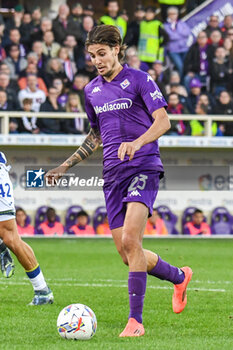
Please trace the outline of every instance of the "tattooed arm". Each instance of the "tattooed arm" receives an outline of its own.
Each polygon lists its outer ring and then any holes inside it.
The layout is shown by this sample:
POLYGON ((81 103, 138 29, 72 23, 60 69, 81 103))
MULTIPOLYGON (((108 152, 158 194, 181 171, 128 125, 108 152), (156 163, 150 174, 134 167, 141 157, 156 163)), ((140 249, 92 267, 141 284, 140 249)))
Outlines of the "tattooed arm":
POLYGON ((100 134, 98 129, 91 129, 89 133, 81 146, 77 149, 75 153, 64 162, 61 166, 63 166, 68 169, 72 167, 92 154, 98 147, 102 142, 100 134))
POLYGON ((67 171, 69 169, 80 162, 85 159, 93 153, 98 147, 98 146, 102 144, 102 142, 99 130, 96 128, 97 129, 92 128, 84 141, 80 147, 66 160, 58 167, 53 169, 48 172, 45 176, 47 179, 48 183, 52 183, 52 179, 57 179, 63 176, 67 171))

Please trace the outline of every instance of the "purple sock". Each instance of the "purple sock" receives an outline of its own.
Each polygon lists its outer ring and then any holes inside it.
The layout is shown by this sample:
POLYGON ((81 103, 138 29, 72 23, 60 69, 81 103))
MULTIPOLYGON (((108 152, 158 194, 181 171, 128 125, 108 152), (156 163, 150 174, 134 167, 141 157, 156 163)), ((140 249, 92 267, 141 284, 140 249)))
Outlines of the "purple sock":
POLYGON ((130 309, 129 318, 134 318, 140 323, 142 323, 142 316, 143 306, 146 288, 147 276, 147 272, 129 272, 128 285, 129 299, 130 309))
POLYGON ((154 268, 147 274, 152 275, 162 280, 166 280, 171 282, 174 284, 179 284, 183 282, 185 277, 184 272, 180 269, 171 265, 164 261, 159 257, 158 256, 158 261, 154 268))

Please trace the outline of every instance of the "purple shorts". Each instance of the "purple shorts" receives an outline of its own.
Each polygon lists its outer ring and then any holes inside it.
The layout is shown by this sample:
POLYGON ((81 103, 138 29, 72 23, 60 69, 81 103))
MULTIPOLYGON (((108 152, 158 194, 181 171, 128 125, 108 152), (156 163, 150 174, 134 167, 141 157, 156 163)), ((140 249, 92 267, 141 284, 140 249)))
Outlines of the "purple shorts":
POLYGON ((160 172, 145 170, 147 171, 141 171, 137 174, 135 174, 123 179, 116 180, 113 182, 109 182, 105 183, 103 188, 105 197, 108 218, 110 229, 114 229, 123 226, 127 207, 127 202, 139 202, 143 203, 148 207, 149 211, 149 216, 151 216, 153 210, 153 206, 158 192, 159 187, 159 183, 161 176, 160 172))

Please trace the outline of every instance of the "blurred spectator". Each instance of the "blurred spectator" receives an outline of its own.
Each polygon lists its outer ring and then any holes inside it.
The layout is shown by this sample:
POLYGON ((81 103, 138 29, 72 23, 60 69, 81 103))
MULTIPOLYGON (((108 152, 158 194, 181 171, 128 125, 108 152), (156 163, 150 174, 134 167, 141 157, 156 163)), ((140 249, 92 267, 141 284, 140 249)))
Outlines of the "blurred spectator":
POLYGON ((95 234, 94 230, 92 226, 88 225, 88 214, 83 210, 77 214, 77 220, 76 225, 73 225, 70 229, 70 234, 79 235, 93 235, 95 234))
POLYGON ((233 65, 233 41, 228 37, 227 37, 224 39, 223 46, 226 52, 226 59, 228 59, 230 64, 231 69, 233 65))
MULTIPOLYGON (((41 71, 43 76, 44 73, 45 75, 46 66, 47 62, 47 58, 43 53, 43 45, 41 41, 35 41, 32 46, 32 52, 36 53, 38 58, 38 62, 37 65, 38 71, 41 71)), ((43 77, 44 79, 44 76, 43 77)))
POLYGON ((167 17, 167 9, 172 6, 176 6, 180 12, 181 7, 184 5, 185 1, 186 0, 173 0, 175 1, 169 0, 158 0, 158 2, 160 5, 161 10, 161 14, 163 22, 165 22, 167 17))
POLYGON ((65 47, 61 47, 58 52, 58 57, 61 61, 62 62, 64 71, 67 78, 69 82, 72 82, 74 78, 74 76, 77 70, 75 63, 70 60, 69 56, 69 52, 67 48, 65 47))
POLYGON ((195 109, 201 93, 201 83, 199 79, 195 78, 193 78, 190 83, 190 91, 188 96, 186 102, 187 107, 190 114, 195 114, 195 109))
POLYGON ((130 22, 127 29, 127 33, 124 40, 126 44, 130 47, 130 46, 134 46, 136 47, 138 46, 139 36, 140 26, 140 22, 144 19, 145 15, 145 10, 143 6, 139 4, 139 6, 138 4, 134 13, 134 20, 130 22))
POLYGON ((80 31, 80 38, 78 42, 79 54, 77 65, 79 69, 81 69, 85 68, 85 44, 87 37, 88 33, 93 29, 94 25, 94 19, 90 16, 84 16, 81 24, 80 31))
MULTIPOLYGON (((62 129, 64 133, 69 134, 85 134, 87 133, 87 129, 89 124, 87 119, 77 117, 73 119, 67 119, 67 118, 63 121, 63 125, 62 129)), ((68 100, 66 106, 66 112, 71 112, 78 113, 83 112, 83 109, 81 105, 80 99, 78 95, 74 93, 70 93, 68 97, 68 100)))
MULTIPOLYGON (((7 97, 7 93, 2 89, 0 87, 0 111, 13 111, 13 105, 11 101, 8 101, 7 97)), ((14 118, 10 118, 9 127, 9 133, 18 133, 17 128, 18 130, 18 125, 16 119, 14 118)))
POLYGON ((198 102, 202 105, 206 107, 206 114, 213 114, 213 102, 209 96, 209 95, 205 93, 201 93, 201 96, 200 94, 198 102))
POLYGON ((80 50, 77 44, 77 42, 74 36, 72 35, 67 35, 65 40, 64 42, 64 46, 68 49, 68 53, 69 57, 72 62, 75 62, 77 69, 79 66, 79 64, 80 50))
POLYGON ((11 17, 6 20, 5 31, 4 30, 3 44, 5 44, 5 39, 6 41, 9 37, 9 35, 10 29, 15 28, 19 28, 17 29, 21 30, 22 22, 24 11, 24 10, 23 6, 19 4, 15 6, 14 11, 11 17))
POLYGON ((181 80, 178 72, 176 71, 172 71, 170 77, 170 81, 168 87, 167 85, 167 89, 168 93, 172 92, 176 92, 179 96, 180 101, 184 104, 186 99, 185 99, 188 95, 187 91, 184 85, 181 84, 181 80))
POLYGON ((34 235, 34 228, 33 226, 29 224, 28 220, 27 215, 24 209, 20 208, 16 209, 16 217, 17 229, 20 236, 26 235, 30 235, 30 236, 34 235))
POLYGON ((57 58, 52 58, 47 62, 46 71, 45 82, 48 87, 53 85, 52 84, 53 80, 57 78, 62 80, 66 84, 68 80, 64 71, 64 69, 61 61, 57 58))
POLYGON ((62 224, 58 221, 57 221, 55 209, 50 207, 49 207, 46 212, 47 220, 39 225, 38 229, 37 234, 39 234, 47 236, 51 236, 55 235, 62 236, 64 232, 64 228, 62 224))
MULTIPOLYGON (((204 122, 197 119, 199 117, 196 117, 196 118, 190 121, 191 132, 191 136, 204 136, 205 132, 204 126, 204 122)), ((195 114, 198 115, 207 115, 207 106, 201 102, 199 98, 195 107, 195 114)), ((215 127, 216 125, 214 132, 216 135, 217 131, 217 125, 215 122, 215 127)), ((213 122, 212 126, 212 128, 214 124, 213 122)))
MULTIPOLYGON (((45 102, 41 105, 40 110, 40 112, 48 112, 52 113, 57 112, 62 112, 63 110, 59 105, 57 101, 58 96, 59 92, 56 88, 52 87, 51 86, 48 90, 48 96, 45 102)), ((37 124, 41 132, 47 134, 56 134, 61 133, 61 124, 59 119, 51 118, 39 118, 37 122, 37 124)))
MULTIPOLYGON (((93 4, 87 4, 83 9, 83 15, 85 16, 89 16, 93 17, 94 15, 94 9, 92 5, 93 4)), ((97 25, 96 21, 95 24, 96 25, 97 25)))
POLYGON ((215 52, 215 56, 212 61, 210 66, 211 86, 211 90, 214 95, 220 94, 219 93, 219 92, 226 89, 228 85, 228 83, 230 76, 230 68, 228 59, 226 57, 226 51, 224 47, 218 47, 215 52))
POLYGON ((34 32, 38 32, 40 29, 41 22, 42 16, 41 10, 39 6, 35 6, 32 10, 32 14, 31 15, 32 19, 31 23, 32 27, 32 33, 34 32))
POLYGON ((232 27, 228 29, 227 33, 227 37, 231 39, 232 43, 233 41, 233 27, 232 27))
POLYGON ((26 98, 32 99, 33 103, 32 104, 32 111, 37 112, 40 110, 41 104, 45 103, 46 97, 45 92, 39 89, 38 88, 38 81, 37 76, 33 74, 29 74, 26 79, 27 79, 27 87, 24 89, 19 91, 18 97, 21 108, 23 107, 23 100, 26 98))
POLYGON ((158 82, 162 82, 165 86, 166 85, 169 83, 170 77, 170 72, 168 68, 164 66, 163 65, 162 61, 158 60, 156 60, 152 65, 152 67, 155 71, 156 72, 157 80, 158 82))
POLYGON ((64 84, 62 80, 58 78, 55 78, 53 81, 52 86, 57 89, 58 93, 58 96, 57 101, 59 105, 60 106, 64 109, 65 109, 68 98, 67 89, 64 84))
POLYGON ((219 20, 218 16, 214 15, 211 15, 209 21, 205 30, 206 32, 208 37, 210 37, 210 35, 211 35, 213 31, 217 30, 221 33, 219 20))
POLYGON ((111 231, 109 226, 107 214, 104 218, 103 223, 99 224, 96 229, 96 234, 101 235, 105 235, 109 236, 111 235, 111 231))
POLYGON ((84 89, 85 85, 89 82, 86 81, 86 76, 82 74, 76 74, 76 77, 75 75, 72 87, 72 92, 77 93, 79 95, 81 103, 83 110, 85 109, 84 89))
POLYGON ((118 1, 116 0, 109 0, 107 6, 107 14, 101 16, 99 20, 101 24, 117 26, 116 27, 120 30, 121 36, 124 40, 124 38, 127 32, 127 23, 122 17, 118 15, 119 7, 118 1))
POLYGON ((211 233, 210 227, 204 220, 204 216, 202 211, 198 209, 196 209, 192 217, 192 221, 185 224, 184 229, 184 234, 187 235, 210 235, 211 233))
POLYGON ((177 7, 169 7, 167 11, 167 20, 165 24, 164 23, 164 28, 169 36, 169 40, 166 46, 167 51, 169 56, 175 67, 178 71, 181 78, 183 77, 183 69, 184 61, 186 54, 188 50, 188 44, 187 44, 189 36, 191 32, 189 26, 183 21, 178 19, 179 12, 177 7))
POLYGON ((183 105, 186 106, 186 104, 187 94, 183 92, 186 90, 182 88, 184 87, 178 83, 171 83, 169 87, 169 89, 167 86, 167 91, 170 91, 167 93, 171 94, 169 93, 175 93, 177 94, 179 98, 179 102, 183 105))
POLYGON ((185 58, 184 65, 184 74, 186 75, 184 79, 184 83, 187 90, 189 90, 189 86, 191 79, 195 77, 201 80, 202 84, 205 85, 207 84, 207 78, 209 74, 209 68, 212 57, 208 43, 208 38, 206 32, 202 31, 197 35, 197 42, 192 45, 189 49, 185 58))
POLYGON ((54 35, 52 31, 46 31, 43 35, 43 39, 42 43, 43 49, 43 54, 49 58, 53 57, 57 57, 58 53, 59 50, 61 46, 56 42, 54 42, 54 35))
POLYGON ((13 44, 13 45, 10 46, 9 51, 9 57, 7 57, 4 61, 4 63, 6 63, 10 69, 10 78, 14 80, 16 80, 18 79, 21 72, 21 71, 25 69, 27 65, 27 61, 25 58, 21 57, 20 56, 20 49, 18 45, 13 44))
POLYGON ((11 101, 8 101, 8 99, 6 91, 4 91, 1 87, 0 89, 0 111, 14 111, 13 105, 11 101))
POLYGON ((165 98, 166 99, 167 99, 167 95, 165 87, 162 81, 158 81, 158 78, 155 70, 151 68, 152 69, 148 69, 147 73, 151 76, 153 80, 158 86, 160 90, 165 98))
MULTIPOLYGON (((18 129, 16 130, 20 133, 27 133, 38 134, 39 132, 39 130, 36 124, 37 117, 29 117, 24 115, 20 118, 17 118, 18 129)), ((33 112, 32 107, 33 100, 29 98, 25 98, 22 102, 23 107, 22 110, 26 112, 33 112)))
MULTIPOLYGON (((211 102, 209 96, 206 94, 201 94, 197 102, 195 109, 195 114, 203 116, 203 115, 207 115, 212 113, 211 102)), ((198 120, 198 117, 194 118, 196 119, 190 121, 191 133, 192 136, 204 136, 205 134, 204 122, 198 120)), ((212 135, 215 136, 223 136, 222 130, 222 126, 218 126, 218 122, 213 122, 212 125, 212 135)))
POLYGON ((79 69, 79 73, 83 74, 83 75, 88 77, 90 81, 91 80, 94 79, 97 75, 97 71, 93 63, 92 62, 91 58, 88 52, 87 54, 86 52, 85 57, 85 62, 84 67, 83 69, 79 69))
MULTIPOLYGON (((188 121, 184 121, 182 119, 178 120, 171 120, 171 127, 167 133, 167 135, 175 135, 179 136, 184 135, 190 135, 190 126, 188 121)), ((170 114, 176 114, 180 115, 182 114, 186 114, 187 112, 184 105, 180 103, 178 94, 174 93, 171 93, 168 97, 168 105, 167 112, 170 114)))
POLYGON ((14 82, 10 81, 10 79, 9 75, 3 72, 0 72, 0 88, 2 88, 7 94, 7 99, 13 106, 13 110, 17 110, 19 106, 18 103, 17 94, 18 90, 15 85, 14 82))
POLYGON ((9 77, 10 73, 10 70, 7 64, 3 62, 1 62, 0 65, 0 72, 3 73, 7 74, 9 77))
POLYGON ((23 15, 22 24, 25 24, 26 25, 31 23, 32 19, 31 13, 27 12, 26 11, 23 15))
POLYGON ((39 29, 36 31, 32 32, 30 38, 32 43, 33 42, 38 41, 42 41, 44 33, 48 31, 52 31, 52 20, 50 18, 46 17, 42 17, 39 29))
POLYGON ((4 20, 2 15, 0 13, 0 37, 2 40, 4 33, 5 25, 4 20))
MULTIPOLYGON (((221 115, 233 115, 233 102, 230 95, 228 91, 221 91, 217 100, 216 105, 214 109, 214 114, 221 115)), ((233 136, 233 123, 231 122, 223 122, 219 123, 224 136, 233 136)))
POLYGON ((223 41, 221 32, 217 30, 213 30, 211 33, 208 41, 209 45, 209 50, 211 57, 213 57, 217 48, 222 46, 223 45, 223 41))
POLYGON ((74 3, 71 8, 71 13, 70 17, 71 17, 74 23, 76 23, 78 29, 80 29, 81 23, 82 23, 83 15, 83 7, 81 3, 74 3))
POLYGON ((77 25, 69 16, 69 11, 70 13, 69 7, 65 4, 63 4, 59 6, 58 15, 54 21, 53 22, 53 31, 55 39, 55 41, 61 44, 63 43, 67 35, 74 35, 77 41, 79 38, 79 32, 77 29, 77 25))
POLYGON ((139 59, 144 62, 151 64, 157 60, 164 62, 164 47, 167 43, 169 38, 166 32, 163 27, 163 24, 159 21, 155 19, 155 9, 152 7, 147 7, 145 15, 145 19, 140 22, 139 38, 138 49, 139 55, 139 59))
POLYGON ((129 67, 139 70, 139 69, 144 71, 147 72, 149 68, 148 64, 144 63, 146 62, 141 62, 138 56, 138 53, 135 47, 129 47, 126 51, 126 61, 129 67))
POLYGON ((23 15, 22 23, 20 27, 21 41, 22 44, 25 45, 26 49, 29 50, 27 49, 31 48, 31 35, 33 27, 32 21, 31 14, 27 12, 26 11, 23 15))
POLYGON ((144 235, 168 235, 168 233, 167 229, 163 220, 159 215, 157 210, 153 208, 153 212, 151 217, 149 217, 144 233, 144 235))
POLYGON ((25 46, 21 43, 21 37, 19 29, 15 28, 12 28, 10 31, 9 35, 9 39, 7 43, 5 45, 6 52, 9 57, 9 52, 12 45, 17 45, 19 48, 19 56, 21 57, 25 57, 26 55, 26 50, 25 46))
POLYGON ((4 48, 2 46, 2 39, 0 35, 0 62, 2 62, 6 57, 6 52, 4 48))
POLYGON ((223 25, 221 27, 221 31, 224 39, 227 35, 227 33, 229 29, 233 28, 233 19, 232 15, 226 15, 224 18, 223 25))
POLYGON ((168 103, 167 112, 171 114, 185 114, 187 113, 184 105, 180 103, 179 99, 179 95, 176 93, 170 93, 168 97, 168 103))
POLYGON ((18 81, 18 83, 20 90, 26 89, 27 85, 27 76, 31 74, 37 76, 37 87, 44 92, 47 97, 48 92, 45 83, 41 77, 38 77, 38 70, 36 65, 32 63, 29 63, 27 67, 24 71, 21 72, 21 76, 22 76, 18 81))

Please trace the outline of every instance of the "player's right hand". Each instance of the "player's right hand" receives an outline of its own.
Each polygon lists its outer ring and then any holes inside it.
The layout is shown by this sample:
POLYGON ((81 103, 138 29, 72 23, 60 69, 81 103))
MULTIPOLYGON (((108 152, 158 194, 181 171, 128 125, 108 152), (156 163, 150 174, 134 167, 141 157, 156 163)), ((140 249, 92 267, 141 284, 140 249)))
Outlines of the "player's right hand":
POLYGON ((49 170, 45 175, 45 179, 46 183, 51 185, 54 186, 55 186, 58 179, 62 177, 65 173, 65 168, 63 166, 59 166, 59 167, 49 170))

